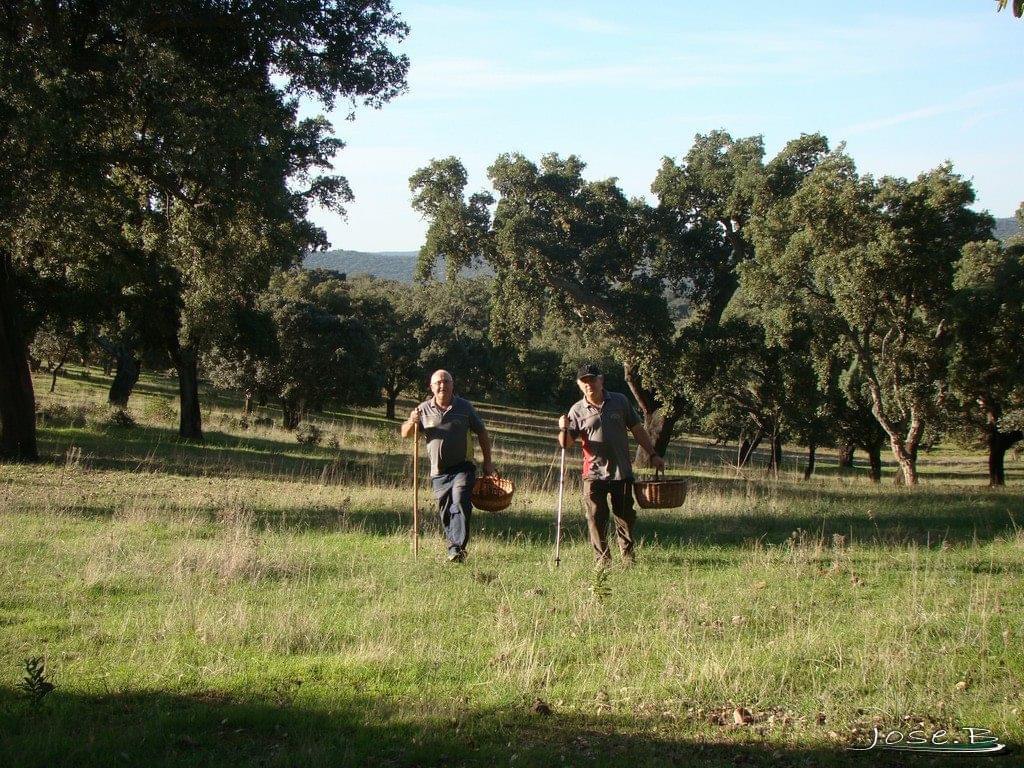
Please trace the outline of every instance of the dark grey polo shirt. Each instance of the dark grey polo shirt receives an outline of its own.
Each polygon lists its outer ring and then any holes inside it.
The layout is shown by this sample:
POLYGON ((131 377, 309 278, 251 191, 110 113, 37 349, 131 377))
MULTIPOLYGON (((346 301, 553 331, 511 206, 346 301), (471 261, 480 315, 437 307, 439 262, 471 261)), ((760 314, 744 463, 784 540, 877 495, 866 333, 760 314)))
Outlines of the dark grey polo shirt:
POLYGON ((583 470, 583 479, 600 480, 616 480, 633 479, 627 430, 640 423, 639 419, 628 400, 623 394, 605 391, 605 399, 601 406, 592 405, 584 398, 573 405, 568 414, 569 433, 572 437, 581 439, 584 459, 583 470))
POLYGON ((440 409, 432 398, 419 405, 420 425, 426 440, 431 466, 431 476, 437 476, 466 461, 472 461, 473 453, 472 446, 468 438, 469 429, 478 434, 484 430, 484 424, 470 402, 456 395, 448 409, 440 409))

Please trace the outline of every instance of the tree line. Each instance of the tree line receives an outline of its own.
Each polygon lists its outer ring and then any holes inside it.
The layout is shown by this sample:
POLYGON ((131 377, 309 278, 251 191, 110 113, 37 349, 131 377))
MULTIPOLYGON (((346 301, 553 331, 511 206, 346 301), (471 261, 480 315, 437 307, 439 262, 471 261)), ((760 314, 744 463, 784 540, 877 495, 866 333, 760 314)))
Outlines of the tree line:
MULTIPOLYGON (((252 416, 256 406, 277 406, 284 429, 296 429, 305 418, 333 406, 384 406, 387 419, 395 419, 398 398, 423 396, 428 372, 444 367, 457 372, 462 393, 522 406, 557 407, 575 396, 574 371, 595 354, 611 371, 610 382, 623 387, 609 344, 586 345, 586 340, 550 317, 524 350, 492 334, 493 281, 488 277, 458 278, 451 281, 412 285, 364 274, 352 276, 325 269, 293 268, 276 273, 250 303, 234 305, 198 361, 202 379, 217 387, 237 391, 242 396, 244 416, 252 416)), ((111 379, 107 400, 111 406, 126 407, 143 368, 172 374, 160 349, 146 345, 142 337, 116 336, 110 326, 90 326, 87 320, 79 319, 63 327, 49 320, 39 327, 28 354, 31 369, 51 374, 51 392, 66 362, 100 366, 111 379)))
POLYGON ((971 209, 974 188, 947 163, 911 179, 862 175, 843 146, 832 149, 824 135, 801 135, 768 159, 760 137, 735 138, 721 130, 698 136, 684 157, 665 158, 651 185, 656 204, 626 197, 614 179, 586 180, 579 157, 550 154, 535 162, 517 153, 500 155, 487 171, 493 191, 468 194, 466 168, 454 157, 433 161, 410 178, 414 206, 430 224, 418 267, 426 276, 442 258, 453 273, 473 262, 487 262, 495 272, 493 332, 524 346, 549 317, 587 337, 609 343, 660 451, 684 428, 737 442, 737 465, 746 465, 758 444, 769 446, 770 466, 777 469, 783 443, 795 442, 808 448, 807 475, 813 472, 816 450, 825 445, 868 454, 872 480, 880 480, 883 449, 888 448, 903 483, 918 483, 917 454, 947 434, 988 448, 990 484, 1005 483, 1004 454, 1024 437, 1024 243, 1002 244, 992 238, 993 218, 971 209))

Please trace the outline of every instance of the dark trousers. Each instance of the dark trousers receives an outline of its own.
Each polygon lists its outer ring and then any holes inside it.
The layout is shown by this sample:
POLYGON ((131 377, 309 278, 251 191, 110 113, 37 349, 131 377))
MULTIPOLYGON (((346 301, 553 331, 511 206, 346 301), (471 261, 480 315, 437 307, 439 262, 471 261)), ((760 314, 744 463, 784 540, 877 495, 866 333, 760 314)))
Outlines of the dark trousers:
POLYGON ((464 551, 469 539, 469 527, 472 510, 471 496, 475 479, 475 465, 469 462, 464 462, 431 478, 433 493, 438 505, 438 509, 447 544, 449 555, 464 551))
POLYGON ((621 553, 625 559, 633 559, 633 529, 636 519, 636 513, 633 505, 632 480, 593 480, 585 479, 583 483, 583 495, 587 510, 587 520, 590 540, 597 560, 601 562, 611 561, 611 556, 607 541, 607 531, 610 513, 614 516, 616 535, 621 553))

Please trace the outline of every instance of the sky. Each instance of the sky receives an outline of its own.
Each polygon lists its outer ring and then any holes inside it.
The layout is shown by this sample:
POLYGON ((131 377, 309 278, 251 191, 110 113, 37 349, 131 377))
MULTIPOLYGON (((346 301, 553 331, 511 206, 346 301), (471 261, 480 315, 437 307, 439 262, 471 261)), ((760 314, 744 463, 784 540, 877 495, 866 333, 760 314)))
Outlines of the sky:
POLYGON ((657 202, 649 189, 663 157, 685 156, 696 135, 723 128, 736 137, 762 135, 768 157, 802 133, 823 132, 834 147, 843 141, 862 173, 913 177, 947 160, 975 185, 977 206, 999 217, 1012 216, 1024 196, 1024 23, 989 0, 824 0, 784 2, 680 0, 616 2, 419 2, 392 0, 411 32, 395 49, 410 57, 408 90, 378 110, 359 106, 352 121, 344 104, 328 116, 346 147, 335 157, 335 171, 348 179, 355 196, 344 217, 316 209, 311 218, 325 229, 333 248, 366 251, 415 251, 422 243, 427 224, 410 208, 409 175, 435 158, 456 155, 468 169, 470 192, 488 188, 486 169, 501 152, 519 152, 536 161, 547 151, 580 156, 590 179, 616 177, 625 193, 657 202))

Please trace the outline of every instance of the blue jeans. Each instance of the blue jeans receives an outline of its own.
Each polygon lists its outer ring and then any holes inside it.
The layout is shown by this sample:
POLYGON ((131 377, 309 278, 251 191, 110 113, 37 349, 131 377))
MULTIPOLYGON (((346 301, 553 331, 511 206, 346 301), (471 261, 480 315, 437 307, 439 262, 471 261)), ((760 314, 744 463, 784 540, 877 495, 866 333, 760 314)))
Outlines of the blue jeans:
POLYGON ((431 478, 433 493, 437 502, 449 554, 456 554, 464 551, 469 539, 469 526, 472 510, 471 496, 475 479, 476 466, 469 462, 463 462, 431 478))

